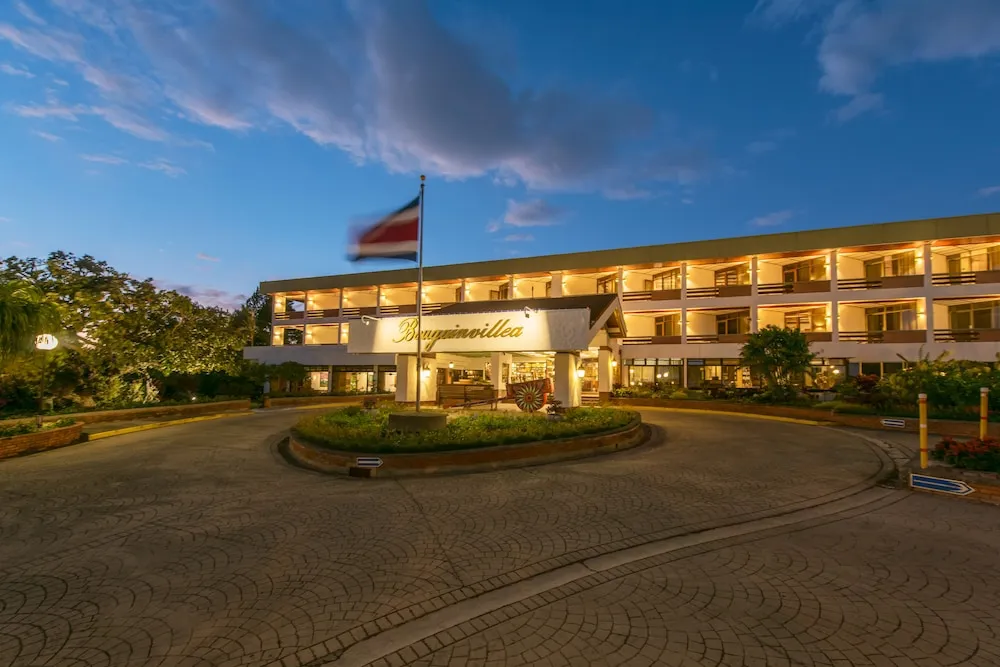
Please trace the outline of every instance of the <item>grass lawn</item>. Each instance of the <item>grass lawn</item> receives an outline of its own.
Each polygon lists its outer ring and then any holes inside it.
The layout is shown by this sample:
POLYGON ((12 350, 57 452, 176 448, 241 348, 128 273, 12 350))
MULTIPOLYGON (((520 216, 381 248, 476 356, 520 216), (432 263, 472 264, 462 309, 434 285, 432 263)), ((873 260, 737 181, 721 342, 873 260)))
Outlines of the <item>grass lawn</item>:
POLYGON ((500 412, 485 412, 462 415, 449 420, 445 430, 420 433, 405 433, 389 432, 387 426, 389 413, 399 408, 383 406, 368 413, 355 405, 323 414, 302 418, 293 429, 295 436, 316 445, 336 450, 375 453, 410 453, 467 449, 554 439, 605 432, 623 428, 639 417, 634 412, 617 408, 599 407, 570 409, 561 420, 551 420, 543 414, 500 412))

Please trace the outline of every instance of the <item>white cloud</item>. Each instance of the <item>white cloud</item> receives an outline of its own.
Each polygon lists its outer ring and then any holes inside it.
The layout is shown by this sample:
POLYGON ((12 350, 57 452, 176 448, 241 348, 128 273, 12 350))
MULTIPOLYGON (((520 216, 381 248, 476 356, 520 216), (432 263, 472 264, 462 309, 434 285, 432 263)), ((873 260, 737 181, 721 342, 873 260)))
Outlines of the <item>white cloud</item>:
POLYGON ((694 200, 689 198, 682 198, 681 202, 686 205, 690 205, 694 204, 694 200))
POLYGON ((833 113, 837 120, 844 121, 883 107, 882 95, 873 90, 879 78, 886 70, 920 63, 968 60, 1000 53, 1000 3, 995 0, 870 0, 864 3, 853 0, 759 0, 751 18, 773 26, 812 16, 818 17, 821 36, 817 56, 821 71, 820 88, 829 94, 852 97, 850 101, 833 113))
POLYGON ((486 228, 488 233, 494 233, 500 230, 502 226, 502 221, 497 220, 493 220, 488 223, 486 228))
POLYGON ((503 220, 505 224, 516 227, 527 227, 550 226, 559 224, 565 216, 565 211, 541 199, 528 200, 530 201, 519 202, 512 200, 508 200, 507 207, 503 220))
POLYGON ((40 25, 45 25, 46 21, 39 16, 24 0, 16 0, 14 3, 15 8, 26 18, 33 23, 40 25))
POLYGON ((248 297, 244 294, 231 292, 215 288, 198 285, 186 285, 156 280, 154 282, 158 288, 173 291, 190 298, 194 301, 204 306, 223 308, 230 311, 239 309, 245 302, 248 297))
POLYGON ((32 79, 36 76, 34 74, 25 68, 12 65, 8 63, 0 63, 0 73, 6 74, 8 75, 32 79))
POLYGON ((791 210, 783 210, 756 217, 749 221, 749 224, 753 226, 764 227, 778 226, 783 224, 792 218, 796 214, 791 210))
POLYGON ((11 107, 11 111, 17 115, 28 118, 57 118, 69 121, 77 121, 79 115, 87 113, 86 107, 78 106, 69 106, 55 104, 51 105, 18 105, 11 107))
POLYGON ((0 216, 0 223, 7 223, 12 222, 12 219, 8 217, 0 216))
POLYGON ((158 171, 170 177, 174 178, 178 176, 187 174, 186 170, 178 166, 163 158, 158 158, 149 162, 138 163, 138 167, 154 171, 158 171))
POLYGON ((506 236, 502 239, 506 242, 529 242, 534 240, 534 236, 530 234, 510 234, 506 236))
POLYGON ((202 261, 215 262, 219 262, 221 258, 211 256, 203 253, 198 253, 195 258, 202 261))
POLYGON ((623 201, 643 199, 648 199, 654 196, 652 191, 646 189, 637 187, 633 185, 627 185, 621 187, 611 188, 604 190, 603 194, 608 200, 623 201))
POLYGON ((62 140, 62 138, 54 134, 42 131, 34 130, 33 129, 32 134, 50 142, 58 142, 62 140))
MULTIPOLYGON (((461 40, 437 21, 424 3, 406 1, 329 3, 313 22, 286 22, 275 8, 281 4, 220 0, 210 3, 109 3, 92 0, 52 0, 74 30, 0 25, 0 39, 36 56, 73 67, 99 98, 86 112, 144 140, 179 142, 157 123, 164 115, 224 131, 245 132, 290 128, 318 144, 342 150, 359 162, 381 162, 391 171, 422 171, 458 178, 486 175, 535 188, 601 191, 630 185, 643 190, 658 182, 691 181, 707 168, 703 154, 677 152, 662 121, 652 110, 621 95, 550 87, 516 88, 492 69, 473 39, 461 40), (111 38, 86 42, 81 36, 96 27, 111 38)), ((705 75, 717 77, 709 65, 705 75)))
POLYGON ((992 196, 992 195, 1000 193, 1000 185, 996 185, 998 186, 993 186, 981 188, 977 192, 978 195, 984 197, 992 196))
POLYGON ((81 154, 79 157, 85 161, 113 165, 117 165, 128 164, 129 160, 118 156, 102 154, 81 154))

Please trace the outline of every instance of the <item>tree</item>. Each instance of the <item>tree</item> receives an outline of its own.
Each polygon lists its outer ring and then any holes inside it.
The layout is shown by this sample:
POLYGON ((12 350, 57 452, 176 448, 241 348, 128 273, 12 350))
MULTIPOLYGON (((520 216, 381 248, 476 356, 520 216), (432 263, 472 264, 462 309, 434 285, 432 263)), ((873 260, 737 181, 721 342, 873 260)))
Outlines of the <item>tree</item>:
POLYGON ((21 279, 0 281, 0 367, 14 357, 30 351, 36 335, 46 332, 59 326, 58 310, 46 298, 45 293, 31 282, 21 279))
POLYGON ((751 371, 763 379, 768 390, 772 391, 790 388, 794 378, 809 370, 811 363, 815 356, 809 349, 809 343, 805 335, 801 331, 770 325, 756 333, 751 334, 742 348, 740 357, 743 364, 750 367, 751 371))
POLYGON ((242 338, 247 346, 266 346, 270 344, 271 328, 271 297, 261 293, 257 288, 238 311, 233 316, 234 325, 240 329, 242 338))

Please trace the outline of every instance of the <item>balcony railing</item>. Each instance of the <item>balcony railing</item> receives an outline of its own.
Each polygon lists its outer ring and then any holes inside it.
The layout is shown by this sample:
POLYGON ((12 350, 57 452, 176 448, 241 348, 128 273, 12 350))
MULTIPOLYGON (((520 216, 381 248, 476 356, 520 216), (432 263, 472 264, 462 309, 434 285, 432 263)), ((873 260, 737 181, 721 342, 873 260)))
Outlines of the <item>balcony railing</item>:
POLYGON ((897 330, 893 331, 869 331, 859 332, 843 331, 839 332, 839 341, 877 344, 878 343, 896 344, 913 343, 922 343, 926 342, 927 332, 924 330, 897 330))
POLYGON ((1000 270, 987 270, 983 271, 954 273, 937 273, 932 275, 932 285, 938 286, 953 285, 982 284, 995 284, 1000 283, 1000 270))
POLYGON ((312 319, 335 318, 340 316, 340 308, 334 308, 332 309, 314 309, 306 311, 306 315, 307 319, 312 319))
POLYGON ((873 279, 861 278, 839 279, 837 285, 838 289, 845 290, 888 289, 913 288, 918 288, 922 287, 924 283, 924 279, 923 275, 902 275, 898 276, 887 276, 880 278, 873 279))
POLYGON ((719 296, 719 289, 716 285, 711 287, 695 288, 687 288, 687 298, 707 298, 719 296))
POLYGON ((933 331, 935 342, 1000 342, 1000 329, 943 329, 933 331))
POLYGON ((687 343, 712 343, 719 342, 719 334, 688 334, 687 339, 687 343))
POLYGON ((274 313, 274 321, 287 321, 304 319, 306 315, 306 311, 288 311, 286 312, 282 312, 274 313))

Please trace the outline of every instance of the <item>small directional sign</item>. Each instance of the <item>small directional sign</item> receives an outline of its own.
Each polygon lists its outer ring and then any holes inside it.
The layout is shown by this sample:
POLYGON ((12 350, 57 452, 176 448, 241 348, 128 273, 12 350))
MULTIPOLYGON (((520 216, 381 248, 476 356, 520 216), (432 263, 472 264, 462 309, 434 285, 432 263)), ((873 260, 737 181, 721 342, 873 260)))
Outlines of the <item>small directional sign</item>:
POLYGON ((905 428, 905 419, 881 419, 881 425, 885 427, 892 428, 905 428))
POLYGON ((911 473, 911 487, 915 489, 929 490, 963 496, 973 493, 976 490, 963 481, 920 475, 911 473))
POLYGON ((382 459, 378 457, 356 457, 356 467, 361 468, 380 468, 383 464, 382 459))

